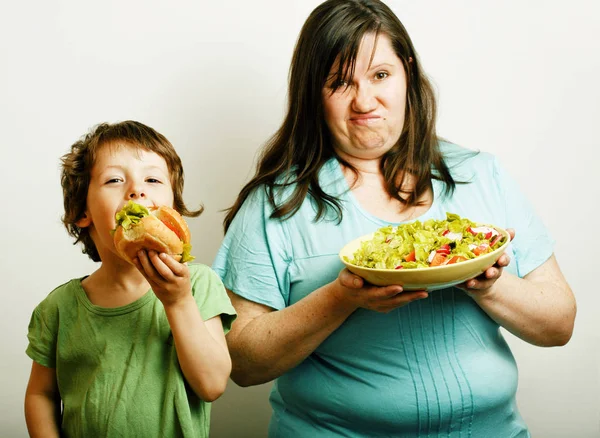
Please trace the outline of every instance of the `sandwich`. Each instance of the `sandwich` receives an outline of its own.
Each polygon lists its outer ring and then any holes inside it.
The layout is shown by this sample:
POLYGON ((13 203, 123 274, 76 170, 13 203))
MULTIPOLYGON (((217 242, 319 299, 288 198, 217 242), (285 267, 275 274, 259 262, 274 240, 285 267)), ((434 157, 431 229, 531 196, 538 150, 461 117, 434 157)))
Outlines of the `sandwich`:
POLYGON ((195 259, 191 254, 191 235, 187 224, 180 214, 172 208, 166 206, 154 207, 148 207, 129 201, 116 215, 116 227, 113 231, 114 244, 117 251, 124 259, 133 264, 139 250, 154 251, 168 254, 177 261, 184 263, 195 259))

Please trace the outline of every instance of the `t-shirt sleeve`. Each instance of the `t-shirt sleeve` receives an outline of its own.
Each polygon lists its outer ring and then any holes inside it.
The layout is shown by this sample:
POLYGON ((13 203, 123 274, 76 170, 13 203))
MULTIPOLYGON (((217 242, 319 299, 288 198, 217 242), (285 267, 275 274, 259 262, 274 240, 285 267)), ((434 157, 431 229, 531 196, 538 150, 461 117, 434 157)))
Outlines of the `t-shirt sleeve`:
POLYGON ((44 309, 44 301, 33 311, 28 328, 28 338, 29 342, 26 353, 30 358, 41 365, 51 368, 56 368, 56 357, 57 331, 49 309, 44 309))
POLYGON ((507 227, 515 229, 515 237, 512 243, 519 277, 523 277, 541 265, 551 257, 555 243, 539 216, 535 212, 533 206, 522 192, 517 183, 500 164, 497 159, 494 159, 494 177, 505 199, 506 219, 507 227))
POLYGON ((201 314, 203 320, 206 321, 220 315, 225 335, 230 330, 231 326, 237 315, 226 292, 222 282, 213 270, 208 266, 196 264, 198 265, 190 265, 191 271, 191 281, 193 294, 201 314))
POLYGON ((227 232, 212 267, 223 281, 226 288, 246 299, 279 310, 285 308, 289 295, 289 270, 292 258, 289 238, 286 234, 283 221, 269 218, 273 209, 267 198, 264 187, 259 187, 246 200, 236 215, 227 232))

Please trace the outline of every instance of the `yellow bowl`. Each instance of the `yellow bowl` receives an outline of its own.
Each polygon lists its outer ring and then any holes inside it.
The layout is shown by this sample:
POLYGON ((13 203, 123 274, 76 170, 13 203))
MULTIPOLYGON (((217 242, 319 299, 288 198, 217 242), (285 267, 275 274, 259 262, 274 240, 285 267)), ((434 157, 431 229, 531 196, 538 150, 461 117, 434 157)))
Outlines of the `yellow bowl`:
POLYGON ((394 285, 402 285, 405 290, 435 290, 453 286, 477 276, 493 265, 506 249, 510 241, 510 236, 506 230, 492 225, 486 225, 498 231, 507 239, 502 246, 491 252, 466 261, 460 262, 450 265, 422 268, 393 270, 368 268, 355 265, 344 260, 344 256, 351 260, 355 251, 360 247, 361 242, 372 239, 375 233, 372 233, 355 239, 344 246, 339 253, 339 257, 349 270, 372 284, 379 286, 394 285))

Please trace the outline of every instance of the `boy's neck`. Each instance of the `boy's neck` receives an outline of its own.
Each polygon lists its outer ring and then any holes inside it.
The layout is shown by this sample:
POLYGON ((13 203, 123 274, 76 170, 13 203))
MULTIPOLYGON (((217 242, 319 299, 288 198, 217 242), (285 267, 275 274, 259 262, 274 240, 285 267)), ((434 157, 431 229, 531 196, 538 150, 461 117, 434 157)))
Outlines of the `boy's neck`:
POLYGON ((140 272, 133 266, 123 261, 123 263, 114 264, 106 263, 102 263, 100 268, 82 281, 82 286, 92 304, 103 307, 111 308, 124 306, 133 302, 142 297, 150 289, 150 285, 140 272))

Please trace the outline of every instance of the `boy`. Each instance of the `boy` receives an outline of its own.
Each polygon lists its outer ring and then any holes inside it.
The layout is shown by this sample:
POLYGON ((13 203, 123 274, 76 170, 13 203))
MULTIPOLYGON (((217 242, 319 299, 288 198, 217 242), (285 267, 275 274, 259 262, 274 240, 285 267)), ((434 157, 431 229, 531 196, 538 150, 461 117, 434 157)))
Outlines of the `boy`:
POLYGON ((180 264, 165 254, 140 251, 134 267, 119 256, 114 247, 111 231, 115 228, 115 214, 130 200, 147 206, 169 205, 185 216, 198 216, 202 210, 188 211, 182 199, 184 176, 181 161, 170 142, 155 130, 136 121, 99 125, 74 145, 62 159, 62 182, 65 211, 63 221, 70 234, 83 244, 83 252, 101 265, 93 274, 59 286, 34 310, 29 327, 27 354, 34 360, 25 399, 26 422, 31 437, 104 437, 208 437, 211 402, 222 394, 231 371, 231 362, 224 336, 235 317, 235 312, 218 277, 206 266, 180 264))

